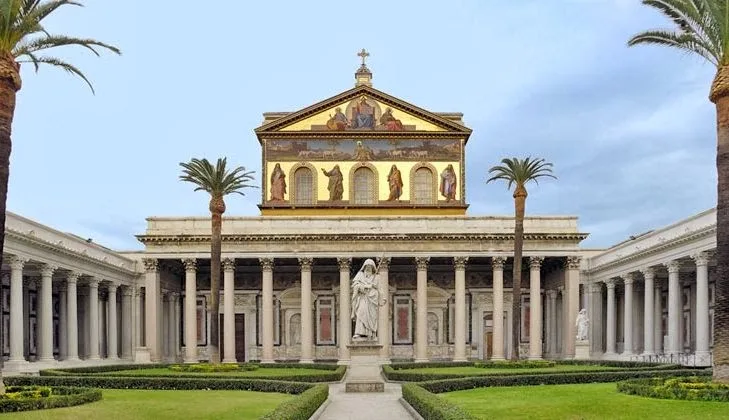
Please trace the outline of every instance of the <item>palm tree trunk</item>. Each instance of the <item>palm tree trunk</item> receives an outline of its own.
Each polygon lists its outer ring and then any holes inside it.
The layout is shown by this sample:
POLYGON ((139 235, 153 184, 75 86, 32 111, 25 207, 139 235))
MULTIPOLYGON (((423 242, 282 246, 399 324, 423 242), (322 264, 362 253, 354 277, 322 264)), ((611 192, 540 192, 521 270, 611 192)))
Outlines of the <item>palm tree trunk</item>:
MULTIPOLYGON (((2 265, 2 256, 4 244, 7 192, 8 188, 10 156, 12 147, 11 138, 12 124, 16 102, 16 93, 21 87, 19 72, 19 66, 11 55, 0 57, 0 265, 2 265)), ((2 376, 3 358, 0 356, 0 395, 5 394, 5 388, 2 376)), ((0 334, 0 349, 5 348, 0 334)))
POLYGON ((527 193, 524 187, 517 185, 513 195, 515 202, 515 229, 513 270, 512 289, 513 293, 512 300, 512 346, 513 348, 511 360, 519 360, 520 329, 521 325, 521 282, 522 262, 523 244, 525 205, 527 193))
POLYGON ((220 357, 219 346, 220 342, 219 331, 219 311, 220 303, 219 299, 220 289, 221 263, 221 255, 222 241, 221 237, 222 223, 222 215, 225 208, 222 198, 212 198, 210 204, 212 219, 211 247, 211 341, 209 345, 210 363, 220 363, 220 357), (223 211, 220 210, 222 206, 223 211))
POLYGON ((716 103, 717 119, 717 172, 718 176, 717 193, 717 248, 716 252, 717 266, 717 275, 715 287, 714 337, 713 356, 713 380, 719 382, 729 383, 729 66, 723 66, 718 72, 712 88, 712 101, 716 103))

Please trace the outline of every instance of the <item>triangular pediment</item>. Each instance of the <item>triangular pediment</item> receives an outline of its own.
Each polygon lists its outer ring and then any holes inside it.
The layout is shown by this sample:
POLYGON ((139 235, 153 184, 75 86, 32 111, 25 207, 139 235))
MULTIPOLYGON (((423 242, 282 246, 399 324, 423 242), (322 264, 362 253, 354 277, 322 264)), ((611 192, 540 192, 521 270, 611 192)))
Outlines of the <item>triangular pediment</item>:
POLYGON ((281 132, 345 132, 349 133, 366 132, 425 132, 458 133, 468 136, 471 130, 463 125, 460 113, 435 113, 423 109, 368 86, 362 85, 298 111, 290 113, 267 114, 266 122, 255 130, 259 136, 266 133, 281 132))

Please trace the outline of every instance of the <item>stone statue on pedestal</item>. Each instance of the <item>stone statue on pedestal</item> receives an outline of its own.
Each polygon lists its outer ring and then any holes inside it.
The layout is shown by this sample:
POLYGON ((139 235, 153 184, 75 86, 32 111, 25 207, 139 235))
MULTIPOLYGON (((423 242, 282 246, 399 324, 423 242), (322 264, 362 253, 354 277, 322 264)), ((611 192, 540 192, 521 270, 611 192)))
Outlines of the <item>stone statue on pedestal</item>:
POLYGON ((589 320, 587 314, 586 308, 582 308, 579 313, 576 322, 577 332, 576 341, 587 341, 589 333, 589 320))
POLYGON ((372 259, 367 259, 355 276, 352 281, 351 314, 352 319, 355 319, 355 329, 353 339, 358 340, 373 340, 377 338, 378 320, 379 294, 377 279, 377 267, 372 259))

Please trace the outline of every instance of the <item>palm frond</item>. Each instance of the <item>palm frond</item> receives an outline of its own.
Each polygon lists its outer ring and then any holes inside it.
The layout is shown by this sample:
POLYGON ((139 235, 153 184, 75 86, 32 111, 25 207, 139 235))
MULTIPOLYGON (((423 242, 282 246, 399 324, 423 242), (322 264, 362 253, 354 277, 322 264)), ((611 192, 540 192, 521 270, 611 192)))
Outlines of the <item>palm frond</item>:
POLYGON ((549 177, 556 179, 552 171, 552 163, 546 162, 543 158, 535 159, 529 157, 523 159, 515 158, 503 158, 500 165, 491 167, 488 172, 493 175, 487 179, 487 183, 498 180, 503 180, 507 182, 507 189, 511 189, 513 185, 524 187, 530 181, 537 183, 539 178, 549 177))
POLYGON ((219 158, 214 166, 208 159, 193 158, 190 162, 183 162, 179 164, 183 169, 182 174, 179 179, 196 185, 195 191, 203 190, 209 193, 213 196, 221 197, 233 193, 244 195, 242 190, 246 188, 256 188, 256 186, 249 184, 250 181, 254 181, 253 175, 254 171, 248 171, 243 167, 238 167, 228 170, 227 165, 227 158, 219 158))
POLYGON ((61 35, 54 35, 50 36, 46 36, 23 42, 18 44, 13 51, 13 55, 17 58, 26 54, 63 46, 75 45, 83 47, 89 50, 97 56, 101 56, 98 51, 93 47, 101 47, 117 54, 121 54, 121 52, 117 47, 92 39, 83 39, 61 35))
POLYGON ((661 29, 651 30, 637 34, 628 41, 628 45, 648 44, 668 46, 697 54, 717 66, 729 64, 729 58, 726 53, 726 47, 729 43, 729 2, 713 0, 642 0, 643 4, 655 9, 672 21, 675 25, 675 29, 661 29))
POLYGON ((80 69, 71 64, 61 60, 54 57, 42 57, 32 56, 31 60, 18 60, 19 63, 26 62, 33 62, 37 72, 40 64, 48 64, 57 67, 61 68, 69 73, 77 76, 84 80, 94 94, 96 94, 92 84, 88 78, 84 75, 80 69))

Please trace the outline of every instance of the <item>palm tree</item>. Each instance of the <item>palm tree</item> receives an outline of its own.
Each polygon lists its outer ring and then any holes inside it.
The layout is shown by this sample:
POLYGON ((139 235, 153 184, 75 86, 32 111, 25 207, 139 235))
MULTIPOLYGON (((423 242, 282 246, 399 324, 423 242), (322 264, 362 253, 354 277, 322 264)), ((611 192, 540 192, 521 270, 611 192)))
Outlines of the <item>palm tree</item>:
POLYGON ((628 42, 629 46, 641 44, 653 44, 667 46, 699 55, 718 68, 710 88, 709 100, 716 105, 717 123, 717 157, 716 161, 718 178, 717 189, 717 248, 716 252, 717 272, 715 291, 713 365, 713 380, 721 382, 729 382, 729 173, 729 55, 726 48, 729 43, 729 0, 642 0, 643 4, 654 8, 674 22, 674 29, 652 30, 635 35, 628 42))
MULTIPOLYGON (((89 80, 77 67, 55 57, 41 54, 53 48, 64 46, 80 46, 99 56, 99 49, 109 50, 117 54, 121 53, 118 48, 92 39, 85 39, 51 34, 41 23, 63 5, 82 6, 79 1, 59 0, 0 0, 0 263, 1 265, 5 228, 5 217, 9 171, 9 162, 11 150, 11 132, 17 93, 21 89, 20 63, 32 63, 37 73, 41 64, 54 66, 62 69, 83 79, 93 91, 93 87, 89 80)), ((4 385, 0 374, 0 394, 4 392, 4 385)), ((0 371, 3 364, 0 359, 0 371)))
POLYGON ((211 332, 212 338, 208 347, 211 363, 220 363, 219 342, 219 298, 221 267, 221 256, 222 240, 221 236, 222 222, 222 216, 226 209, 224 197, 233 193, 244 195, 243 188, 256 187, 247 183, 253 180, 253 171, 248 171, 243 167, 237 167, 231 170, 226 169, 226 158, 219 158, 215 167, 206 159, 199 159, 193 158, 189 163, 179 163, 184 168, 180 176, 180 180, 192 183, 197 186, 194 191, 207 191, 211 196, 209 206, 212 221, 211 242, 211 311, 212 315, 211 332))
POLYGON ((528 194, 525 185, 530 181, 538 182, 538 178, 547 177, 556 178, 552 173, 552 163, 545 162, 543 158, 535 159, 528 157, 523 160, 515 157, 510 159, 506 158, 501 161, 502 165, 498 165, 488 169, 492 176, 486 182, 498 180, 503 180, 507 182, 507 189, 511 189, 512 185, 516 186, 513 195, 515 203, 515 227, 514 246, 512 316, 512 338, 513 348, 511 360, 519 360, 519 335, 521 308, 521 277, 524 229, 525 203, 528 194))

